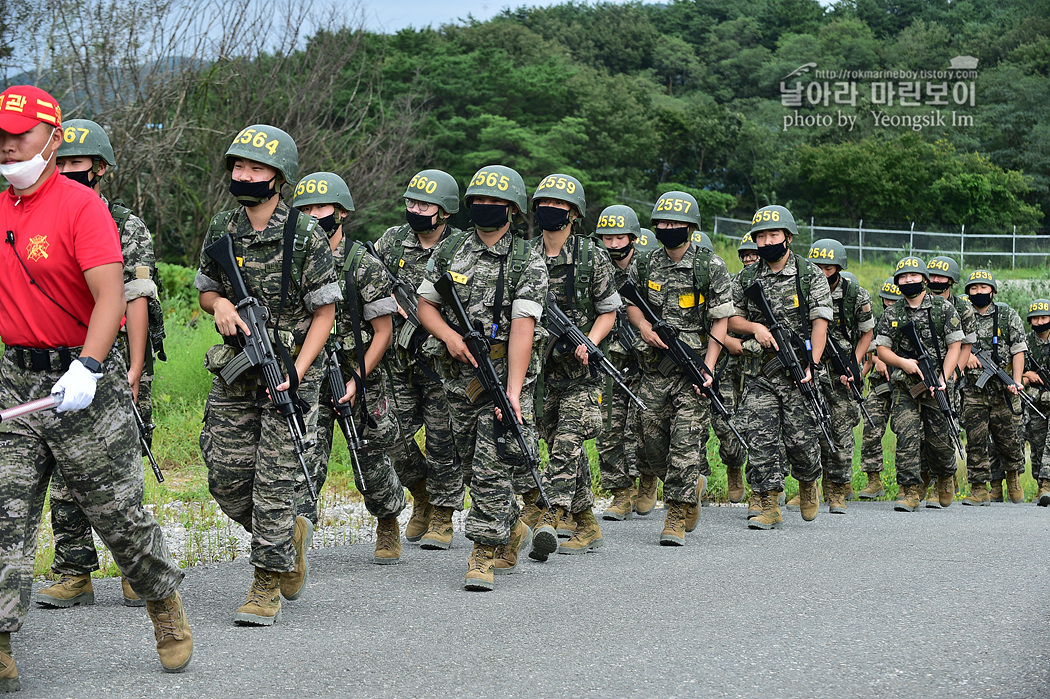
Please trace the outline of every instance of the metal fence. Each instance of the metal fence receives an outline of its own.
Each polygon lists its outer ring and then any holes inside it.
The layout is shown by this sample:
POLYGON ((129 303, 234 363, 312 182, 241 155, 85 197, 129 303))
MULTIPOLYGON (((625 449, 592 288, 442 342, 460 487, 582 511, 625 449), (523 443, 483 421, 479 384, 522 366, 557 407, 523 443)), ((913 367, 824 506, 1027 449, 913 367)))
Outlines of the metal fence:
MULTIPOLYGON (((799 222, 799 237, 804 246, 822 238, 832 238, 841 242, 857 261, 894 261, 905 255, 914 254, 923 257, 950 255, 958 259, 961 266, 1003 268, 1008 263, 1010 267, 1046 267, 1050 262, 1050 236, 1019 235, 1015 232, 1003 234, 967 233, 964 225, 958 232, 939 232, 915 230, 913 224, 910 230, 876 228, 865 228, 862 221, 855 227, 824 226, 811 219, 809 225, 799 222)), ((750 228, 750 221, 715 216, 711 225, 713 232, 738 241, 750 228)))

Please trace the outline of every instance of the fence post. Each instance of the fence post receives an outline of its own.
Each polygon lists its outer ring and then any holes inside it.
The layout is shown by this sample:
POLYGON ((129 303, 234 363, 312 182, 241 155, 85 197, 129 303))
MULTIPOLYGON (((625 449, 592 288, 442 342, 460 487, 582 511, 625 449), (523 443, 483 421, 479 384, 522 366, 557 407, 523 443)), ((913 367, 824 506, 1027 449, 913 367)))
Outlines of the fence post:
POLYGON ((859 263, 863 263, 863 219, 860 219, 858 226, 858 259, 859 263))
POLYGON ((713 237, 717 236, 718 232, 718 224, 719 216, 715 215, 714 218, 713 230, 712 237, 713 237))
POLYGON ((961 228, 960 239, 960 267, 963 268, 965 267, 965 224, 963 224, 961 228))
POLYGON ((1016 225, 1013 226, 1012 249, 1012 269, 1016 267, 1016 225))
POLYGON ((909 253, 913 255, 915 254, 914 241, 914 220, 911 224, 909 236, 909 253))

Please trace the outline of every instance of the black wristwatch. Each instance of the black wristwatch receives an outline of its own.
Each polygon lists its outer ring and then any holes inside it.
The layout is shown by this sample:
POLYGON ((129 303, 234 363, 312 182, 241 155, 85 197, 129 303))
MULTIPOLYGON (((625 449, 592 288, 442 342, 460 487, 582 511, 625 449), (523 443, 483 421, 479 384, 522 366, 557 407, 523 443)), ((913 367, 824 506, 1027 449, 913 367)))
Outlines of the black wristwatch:
POLYGON ((81 356, 79 359, 80 363, 91 372, 95 374, 102 374, 102 365, 98 360, 88 356, 81 356))

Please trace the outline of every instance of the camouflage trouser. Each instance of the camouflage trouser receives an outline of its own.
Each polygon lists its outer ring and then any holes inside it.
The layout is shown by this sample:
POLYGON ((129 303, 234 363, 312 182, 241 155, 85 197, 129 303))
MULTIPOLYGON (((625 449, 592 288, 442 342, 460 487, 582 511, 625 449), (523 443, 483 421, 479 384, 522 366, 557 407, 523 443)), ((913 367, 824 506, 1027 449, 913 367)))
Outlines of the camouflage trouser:
MULTIPOLYGON (((602 409, 603 429, 596 439, 596 449, 598 454, 602 488, 609 490, 620 489, 630 487, 637 475, 636 456, 636 440, 633 430, 635 406, 625 392, 611 379, 606 382, 603 394, 602 409)), ((637 387, 637 380, 629 377, 628 384, 633 392, 637 387)))
MULTIPOLYGON (((1026 428, 1026 437, 1031 447, 1031 472, 1034 479, 1039 480, 1050 480, 1050 451, 1047 447, 1048 438, 1050 438, 1050 431, 1048 431, 1048 421, 1041 418, 1031 413, 1026 428)), ((1050 414, 1050 406, 1045 403, 1039 403, 1039 409, 1046 414, 1050 414)))
MULTIPOLYGON (((50 493, 51 520, 54 539, 54 557, 52 569, 55 574, 79 575, 88 574, 99 569, 99 562, 89 520, 77 505, 64 481, 61 468, 56 466, 52 474, 50 493)), ((149 425, 152 419, 151 377, 144 377, 139 386, 137 405, 144 424, 149 425)), ((151 433, 147 439, 152 443, 151 433)))
MULTIPOLYGON (((711 411, 711 425, 719 441, 719 456, 725 468, 739 468, 745 465, 747 453, 723 418, 711 411)), ((731 411, 735 411, 739 399, 735 387, 737 377, 727 372, 719 386, 719 391, 723 404, 731 411)), ((707 439, 702 438, 700 453, 700 472, 706 476, 710 476, 711 470, 707 455, 706 443, 707 439)), ((734 419, 733 424, 740 430, 739 420, 734 419)))
MULTIPOLYGON (((404 490, 395 472, 387 450, 398 442, 400 434, 384 389, 384 380, 380 366, 367 381, 367 406, 371 417, 376 423, 376 427, 369 427, 361 413, 359 402, 354 408, 354 419, 361 436, 367 443, 357 458, 361 473, 354 472, 355 485, 362 494, 366 508, 376 518, 396 517, 406 506, 404 490)), ((337 414, 331 409, 332 399, 330 387, 326 379, 320 388, 317 414, 315 444, 307 461, 312 466, 311 475, 318 494, 327 476, 327 470, 332 448, 337 414)), ((304 478, 297 470, 295 488, 297 513, 317 523, 317 506, 310 497, 304 478)))
MULTIPOLYGON (((302 478, 300 463, 294 449, 287 422, 272 405, 263 387, 245 396, 232 394, 217 375, 206 402, 200 446, 208 470, 209 490, 222 511, 252 534, 250 563, 255 567, 278 572, 293 571, 292 535, 297 508, 295 489, 297 480, 302 478)), ((307 405, 316 406, 323 373, 323 360, 320 355, 300 382, 298 395, 307 405)), ((308 419, 306 441, 313 440, 308 419)))
POLYGON ((862 470, 869 473, 882 471, 885 463, 884 452, 882 442, 889 421, 892 398, 892 390, 888 384, 877 384, 886 387, 886 392, 879 395, 871 388, 865 398, 865 406, 875 424, 874 428, 865 420, 862 425, 863 429, 861 460, 862 470))
MULTIPOLYGON (((471 505, 465 524, 466 537, 477 543, 496 546, 508 541, 511 527, 517 519, 520 512, 512 487, 512 480, 522 484, 533 482, 515 441, 508 434, 506 453, 502 458, 497 450, 494 407, 488 400, 475 405, 463 394, 446 390, 456 450, 461 459, 464 484, 470 489, 471 505)), ((526 385, 520 396, 527 437, 537 450, 537 442, 534 421, 534 386, 526 385)))
POLYGON ((901 486, 921 485, 921 474, 929 469, 933 477, 949 476, 955 474, 956 462, 954 445, 949 435, 949 427, 945 417, 938 407, 935 399, 927 392, 918 399, 913 398, 904 384, 896 383, 893 388, 890 426, 896 436, 895 466, 897 483, 901 486))
POLYGON ((707 399, 699 397, 685 374, 678 371, 666 377, 658 372, 643 372, 639 385, 638 396, 650 409, 635 411, 635 432, 638 442, 638 469, 641 474, 655 475, 664 481, 664 501, 694 504, 698 501, 696 488, 700 473, 700 453, 709 434, 710 410, 707 399))
POLYGON ((548 447, 549 463, 543 475, 545 491, 552 506, 564 508, 573 513, 582 512, 592 507, 594 502, 589 458, 584 442, 598 436, 603 428, 601 412, 601 379, 586 377, 573 380, 555 374, 544 379, 543 412, 539 427, 540 433, 548 447))
POLYGON ((1010 396, 1011 406, 1004 397, 1004 393, 997 387, 992 390, 979 389, 967 384, 962 390, 962 422, 966 429, 967 437, 966 451, 967 455, 968 481, 972 483, 988 482, 992 477, 990 453, 994 448, 1004 471, 1022 471, 1024 466, 1024 448, 1021 431, 1021 415, 1012 413, 1011 408, 1020 412, 1020 397, 1010 396))
MULTIPOLYGON (((0 532, 0 632, 17 632, 23 623, 30 598, 39 524, 48 481, 56 466, 61 468, 70 494, 113 555, 115 561, 138 595, 153 601, 169 596, 181 582, 184 574, 169 554, 161 529, 142 504, 144 484, 137 430, 130 408, 131 396, 124 362, 117 352, 109 353, 91 405, 83 410, 58 414, 51 409, 0 424, 0 484, 5 496, 0 532)), ((9 349, 0 363, 0 404, 11 406, 46 396, 64 371, 33 372, 22 370, 8 357, 14 353, 9 349)))
POLYGON ((389 393, 400 425, 402 438, 390 453, 397 476, 405 487, 411 487, 425 478, 429 502, 435 506, 462 509, 464 500, 463 476, 457 460, 451 430, 448 404, 442 386, 410 368, 401 368, 391 361, 389 369, 389 393), (421 427, 425 428, 425 454, 421 452, 414 438, 421 427))
POLYGON ((750 375, 746 376, 741 405, 741 422, 746 428, 745 436, 750 446, 748 478, 753 492, 783 491, 788 468, 796 479, 803 482, 813 482, 821 476, 820 450, 817 436, 820 430, 804 401, 803 395, 782 371, 771 378, 750 375))
POLYGON ((821 378, 821 390, 829 410, 831 421, 828 427, 837 448, 832 449, 820 431, 819 436, 823 474, 833 484, 848 484, 852 482, 853 462, 855 447, 854 428, 860 418, 860 409, 852 399, 850 389, 842 384, 837 377, 832 377, 825 374, 821 378))

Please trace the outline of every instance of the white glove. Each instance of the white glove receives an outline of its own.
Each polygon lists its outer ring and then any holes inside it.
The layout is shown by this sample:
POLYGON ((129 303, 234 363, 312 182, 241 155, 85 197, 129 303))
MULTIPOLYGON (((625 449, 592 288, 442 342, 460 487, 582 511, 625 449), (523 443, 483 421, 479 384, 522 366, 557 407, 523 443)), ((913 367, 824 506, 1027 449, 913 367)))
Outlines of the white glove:
POLYGON ((92 401, 95 394, 97 382, 103 375, 90 372, 79 360, 74 360, 67 371, 52 388, 51 394, 62 393, 64 397, 55 412, 75 411, 88 407, 92 401))

